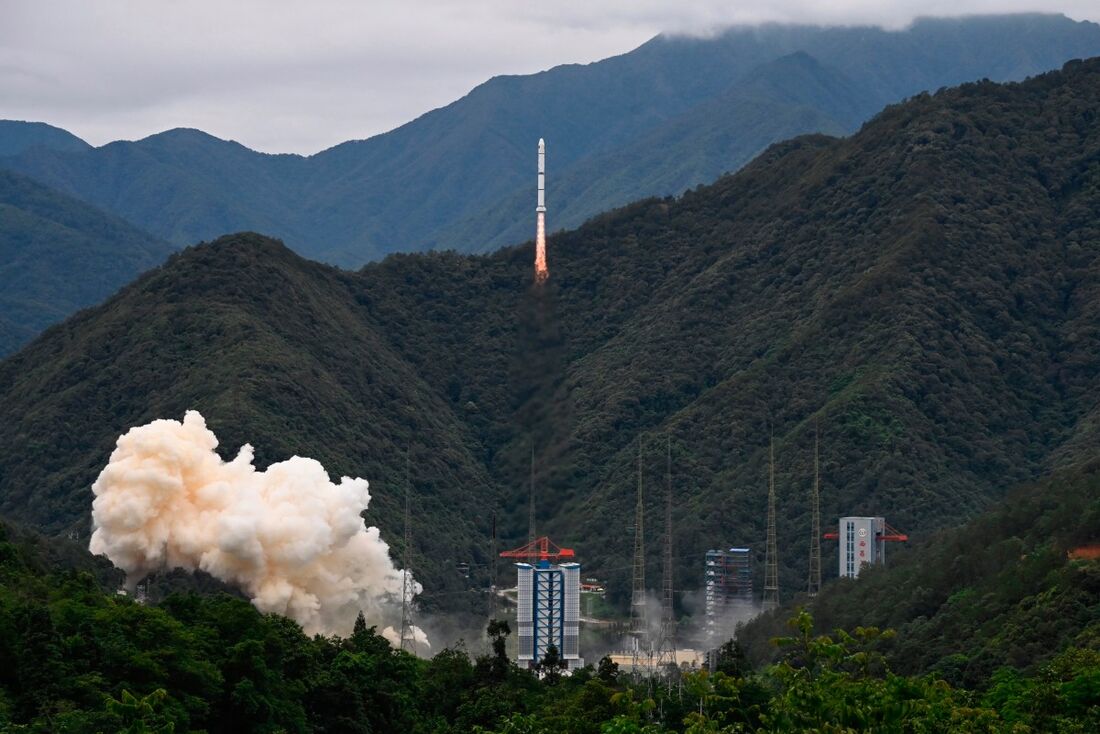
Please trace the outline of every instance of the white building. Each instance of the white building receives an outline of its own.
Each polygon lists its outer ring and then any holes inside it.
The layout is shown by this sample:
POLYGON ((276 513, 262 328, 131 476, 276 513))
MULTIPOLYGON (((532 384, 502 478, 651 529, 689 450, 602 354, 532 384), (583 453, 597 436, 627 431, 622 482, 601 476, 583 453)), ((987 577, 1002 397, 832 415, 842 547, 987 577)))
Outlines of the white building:
POLYGON ((517 622, 518 647, 517 662, 521 668, 532 668, 544 658, 549 647, 553 644, 567 664, 569 672, 585 665, 579 651, 580 589, 580 563, 553 564, 543 559, 536 566, 529 563, 517 563, 518 579, 517 622))
POLYGON ((885 547, 887 528, 884 517, 842 517, 839 523, 839 577, 857 578, 863 565, 885 564, 885 547))

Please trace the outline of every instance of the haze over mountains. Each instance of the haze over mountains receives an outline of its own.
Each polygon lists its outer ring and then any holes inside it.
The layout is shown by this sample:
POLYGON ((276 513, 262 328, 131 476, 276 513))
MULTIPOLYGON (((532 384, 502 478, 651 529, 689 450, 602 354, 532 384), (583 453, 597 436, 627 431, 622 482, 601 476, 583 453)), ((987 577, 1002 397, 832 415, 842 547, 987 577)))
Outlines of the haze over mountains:
POLYGON ((195 130, 172 130, 135 142, 119 142, 86 150, 64 138, 12 153, 11 135, 27 136, 10 125, 0 129, 0 164, 101 208, 179 247, 245 228, 281 238, 300 255, 345 266, 357 266, 391 252, 443 248, 477 253, 529 238, 534 141, 545 136, 549 145, 551 227, 572 227, 599 212, 643 196, 677 193, 741 166, 771 143, 805 132, 848 133, 884 105, 918 92, 986 77, 995 80, 1018 79, 1056 67, 1069 59, 1100 55, 1100 26, 1048 14, 920 20, 899 33, 870 27, 833 28, 773 26, 732 29, 713 38, 658 37, 631 52, 593 64, 561 66, 535 75, 494 77, 459 100, 385 134, 340 145, 309 157, 261 154, 195 130))
POLYGON ((363 474, 372 481, 372 518, 394 540, 404 448, 414 450, 417 558, 432 606, 461 605, 464 582, 452 565, 464 561, 484 575, 491 512, 500 509, 503 542, 525 538, 525 488, 531 444, 535 443, 539 523, 621 594, 626 577, 636 441, 647 442, 646 486, 663 481, 663 436, 672 435, 679 520, 691 519, 676 539, 683 573, 692 578, 701 549, 726 542, 763 546, 767 423, 774 425, 779 465, 781 574, 784 589, 803 585, 813 420, 822 421, 825 482, 823 517, 874 512, 918 537, 988 505, 1008 486, 1094 455, 1100 429, 1100 233, 1094 213, 1100 209, 1100 61, 1091 59, 1017 85, 971 84, 890 107, 848 139, 808 136, 775 146, 738 173, 676 199, 647 199, 551 238, 549 288, 532 292, 530 245, 478 256, 443 253, 394 256, 354 274, 310 262, 258 234, 235 235, 182 252, 99 307, 81 312, 0 364, 0 513, 52 530, 86 528, 90 482, 126 427, 198 408, 231 454, 246 440, 256 447, 259 466, 295 454, 317 457, 333 474, 363 474))

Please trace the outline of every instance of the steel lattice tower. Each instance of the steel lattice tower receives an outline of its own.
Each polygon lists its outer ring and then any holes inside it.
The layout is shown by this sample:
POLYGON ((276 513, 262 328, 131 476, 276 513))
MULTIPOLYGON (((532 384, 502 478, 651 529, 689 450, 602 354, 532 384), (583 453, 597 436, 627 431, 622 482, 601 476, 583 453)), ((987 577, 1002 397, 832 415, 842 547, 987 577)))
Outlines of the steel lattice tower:
POLYGON ((776 500, 774 470, 774 438, 770 432, 769 439, 768 511, 763 606, 765 610, 778 606, 779 600, 777 551, 776 526, 776 500))
POLYGON ((648 647, 648 635, 646 601, 644 533, 643 457, 642 452, 642 438, 638 440, 638 478, 634 541, 633 580, 631 607, 631 622, 630 633, 633 640, 635 655, 648 647))
POLYGON ((400 639, 400 649, 415 653, 415 647, 412 630, 411 615, 411 552, 410 503, 410 462, 409 451, 407 448, 405 467, 404 532, 404 539, 402 579, 402 605, 400 639))
POLYGON ((666 479, 665 532, 663 554, 663 590, 661 628, 657 664, 659 670, 669 664, 675 664, 675 627, 673 567, 673 529, 672 520, 673 498, 671 450, 671 436, 666 434, 666 479))
MULTIPOLYGON (((533 548, 536 540, 535 483, 535 451, 533 442, 531 447, 530 468, 529 505, 528 519, 529 523, 528 538, 528 546, 533 548)), ((537 564, 538 558, 537 552, 529 558, 529 562, 533 565, 537 564)))
POLYGON ((489 559, 490 571, 490 580, 488 610, 488 617, 489 621, 495 620, 496 614, 496 600, 497 578, 497 555, 498 551, 497 544, 497 514, 495 510, 492 514, 491 543, 491 551, 489 559))
POLYGON ((815 597, 821 590, 821 538, 820 515, 820 474, 819 451, 819 426, 815 419, 814 470, 814 476, 811 501, 812 505, 812 513, 808 585, 807 589, 809 597, 815 597))

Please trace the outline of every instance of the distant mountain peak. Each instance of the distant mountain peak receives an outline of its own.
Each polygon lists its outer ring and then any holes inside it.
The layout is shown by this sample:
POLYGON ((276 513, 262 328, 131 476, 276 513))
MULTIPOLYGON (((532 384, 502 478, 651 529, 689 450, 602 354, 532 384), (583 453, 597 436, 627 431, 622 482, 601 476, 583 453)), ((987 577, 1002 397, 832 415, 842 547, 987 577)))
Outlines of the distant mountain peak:
POLYGON ((90 149, 91 145, 69 132, 43 122, 11 120, 0 120, 0 156, 11 156, 18 155, 36 148, 46 150, 65 152, 78 152, 90 149))

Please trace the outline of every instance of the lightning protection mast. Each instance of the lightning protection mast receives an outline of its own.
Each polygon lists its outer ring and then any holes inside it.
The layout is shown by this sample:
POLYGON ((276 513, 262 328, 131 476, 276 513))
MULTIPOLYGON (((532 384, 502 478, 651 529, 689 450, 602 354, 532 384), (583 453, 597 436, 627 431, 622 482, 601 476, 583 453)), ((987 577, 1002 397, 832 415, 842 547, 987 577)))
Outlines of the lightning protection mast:
POLYGON ((402 579, 402 603, 400 641, 400 649, 409 652, 415 652, 415 646, 413 637, 411 617, 411 544, 410 511, 410 461, 409 450, 407 447, 405 466, 404 530, 404 541, 402 579))
POLYGON ((775 608, 779 603, 776 525, 776 505, 774 455, 774 438, 769 427, 769 458, 768 481, 768 508, 767 529, 763 607, 765 611, 775 608))
POLYGON ((811 500, 812 510, 808 586, 807 590, 810 597, 815 597, 821 590, 821 544, 820 509, 820 492, 819 425, 815 418, 814 469, 814 475, 811 500))
POLYGON ((666 666, 675 664, 675 630, 673 566, 673 526, 672 522, 673 496, 671 449, 671 435, 666 433, 666 487, 664 528, 662 613, 657 666, 660 671, 666 666))
POLYGON ((644 506, 642 437, 638 439, 638 476, 634 536, 633 580, 631 607, 631 621, 630 632, 634 674, 638 673, 642 656, 652 653, 648 638, 648 625, 646 603, 644 534, 644 506))

